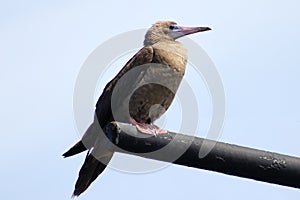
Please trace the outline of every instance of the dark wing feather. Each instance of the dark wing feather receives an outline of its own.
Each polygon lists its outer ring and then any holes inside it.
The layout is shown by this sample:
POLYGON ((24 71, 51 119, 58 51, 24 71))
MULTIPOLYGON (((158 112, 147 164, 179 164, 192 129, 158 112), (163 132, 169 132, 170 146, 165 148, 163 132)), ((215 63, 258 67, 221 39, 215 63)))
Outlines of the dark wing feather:
MULTIPOLYGON (((131 58, 117 75, 108 83, 104 89, 102 94, 99 99, 96 105, 96 112, 99 123, 102 128, 110 122, 115 120, 111 109, 111 104, 113 91, 119 80, 126 74, 131 70, 136 68, 137 67, 142 65, 151 63, 153 58, 154 52, 152 47, 148 46, 143 48, 138 52, 131 58)), ((127 83, 122 85, 122 90, 125 91, 130 91, 132 87, 133 83, 127 83)), ((119 99, 113 99, 120 102, 120 104, 123 100, 124 96, 123 94, 123 98, 122 95, 117 98, 119 99)), ((133 77, 136 79, 133 81, 137 81, 138 77, 133 77)), ((118 104, 118 102, 115 103, 118 104)))
MULTIPOLYGON (((96 106, 96 113, 98 121, 101 127, 103 128, 110 122, 114 120, 113 115, 111 109, 111 98, 113 90, 119 79, 130 70, 134 68, 143 64, 150 63, 152 62, 153 56, 153 49, 150 45, 149 47, 145 47, 143 48, 134 55, 126 64, 121 70, 105 87, 102 94, 101 95, 98 100, 96 106)), ((86 148, 82 142, 83 141, 80 141, 77 143, 71 148, 66 152, 62 155, 65 157, 73 156, 86 150, 86 148)), ((129 83, 128 86, 130 86, 129 83)), ((123 89, 126 90, 126 88, 123 89)))
MULTIPOLYGON (((108 83, 104 89, 102 94, 99 99, 96 105, 96 111, 97 119, 99 123, 101 128, 103 128, 110 122, 114 120, 111 109, 111 101, 112 93, 119 79, 132 69, 138 66, 148 63, 152 62, 153 55, 153 51, 152 47, 144 47, 132 58, 131 58, 118 74, 108 83)), ((78 196, 87 189, 92 182, 103 172, 106 167, 106 163, 108 163, 114 153, 108 151, 108 154, 102 157, 101 160, 105 159, 105 162, 101 162, 96 158, 94 157, 93 152, 99 151, 101 141, 94 144, 94 148, 92 153, 88 153, 83 165, 80 170, 78 178, 76 182, 75 189, 73 195, 78 196)), ((82 141, 80 141, 65 153, 62 155, 66 157, 71 156, 86 150, 85 146, 83 145, 82 141)), ((96 134, 89 136, 83 136, 83 138, 89 138, 89 140, 97 141, 96 139, 99 135, 93 131, 87 131, 86 134, 96 134)), ((130 88, 130 84, 126 84, 123 88, 125 90, 130 88)), ((106 151, 103 148, 102 151, 106 151)))

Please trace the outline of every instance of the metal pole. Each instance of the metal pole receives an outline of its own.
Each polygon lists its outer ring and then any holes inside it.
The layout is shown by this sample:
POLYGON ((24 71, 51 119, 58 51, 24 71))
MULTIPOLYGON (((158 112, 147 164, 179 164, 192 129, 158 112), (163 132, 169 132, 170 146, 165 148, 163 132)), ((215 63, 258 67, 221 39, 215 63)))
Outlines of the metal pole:
POLYGON ((106 133, 109 139, 117 146, 115 151, 157 160, 167 162, 171 162, 175 164, 218 172, 222 173, 256 180, 291 187, 300 188, 300 158, 255 149, 236 145, 228 144, 177 133, 160 134, 155 136, 151 136, 137 133, 136 128, 131 125, 127 124, 113 122, 106 127, 106 133), (199 150, 204 143, 212 148, 204 158, 199 157, 199 150))

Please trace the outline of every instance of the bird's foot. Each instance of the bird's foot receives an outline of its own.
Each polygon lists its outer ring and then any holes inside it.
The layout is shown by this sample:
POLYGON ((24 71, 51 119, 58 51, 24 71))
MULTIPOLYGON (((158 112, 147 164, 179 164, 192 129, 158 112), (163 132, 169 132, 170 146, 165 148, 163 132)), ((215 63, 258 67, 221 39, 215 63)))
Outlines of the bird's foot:
POLYGON ((133 118, 130 118, 131 123, 136 126, 137 130, 142 133, 147 134, 153 135, 164 134, 168 133, 168 131, 160 128, 157 126, 153 124, 149 124, 136 122, 133 118))

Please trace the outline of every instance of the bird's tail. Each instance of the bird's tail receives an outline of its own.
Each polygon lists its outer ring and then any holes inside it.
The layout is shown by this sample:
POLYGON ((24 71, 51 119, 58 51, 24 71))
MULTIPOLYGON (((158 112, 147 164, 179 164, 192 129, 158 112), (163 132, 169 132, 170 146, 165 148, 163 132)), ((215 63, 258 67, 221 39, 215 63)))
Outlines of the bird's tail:
POLYGON ((97 120, 96 115, 95 116, 94 121, 88 128, 82 138, 81 141, 78 142, 66 152, 63 155, 65 158, 71 156, 75 155, 93 147, 96 139, 102 129, 100 127, 97 120))
POLYGON ((89 150, 83 165, 80 170, 73 194, 73 196, 78 196, 86 190, 89 186, 104 170, 111 159, 113 155, 114 150, 114 146, 111 142, 106 136, 100 126, 95 115, 94 121, 89 127, 82 138, 82 139, 66 152, 62 155, 65 157, 68 157, 79 153, 88 149, 89 150), (92 149, 92 152, 89 151, 92 149))
POLYGON ((77 143, 66 152, 63 155, 65 158, 71 156, 75 155, 84 151, 87 150, 87 149, 83 143, 84 142, 80 141, 77 143))
POLYGON ((76 182, 75 187, 73 194, 73 196, 78 196, 85 191, 94 180, 103 172, 106 167, 106 165, 109 161, 111 158, 114 152, 110 152, 100 159, 95 158, 91 152, 90 155, 88 151, 88 154, 85 160, 83 165, 80 170, 78 178, 76 182))

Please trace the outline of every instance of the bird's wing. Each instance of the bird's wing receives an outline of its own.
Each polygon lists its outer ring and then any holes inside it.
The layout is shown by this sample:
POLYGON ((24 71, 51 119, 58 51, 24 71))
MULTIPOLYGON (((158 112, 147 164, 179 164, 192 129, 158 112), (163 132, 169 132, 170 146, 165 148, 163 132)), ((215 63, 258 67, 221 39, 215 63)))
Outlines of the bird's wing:
POLYGON ((108 139, 103 137, 103 136, 105 136, 100 134, 91 153, 89 151, 83 165, 80 170, 73 194, 74 196, 78 196, 87 189, 92 182, 104 171, 107 165, 110 161, 114 153, 112 144, 108 139))
POLYGON ((118 91, 122 90, 121 94, 118 92, 119 95, 118 98, 114 98, 114 104, 122 103, 123 99, 127 95, 123 92, 131 91, 136 84, 142 78, 142 74, 136 69, 140 66, 151 63, 153 59, 154 54, 154 50, 151 46, 147 46, 138 51, 126 64, 121 70, 106 86, 96 105, 96 113, 101 127, 103 127, 110 122, 114 120, 111 105, 113 91, 116 86, 118 91), (122 79, 119 83, 117 82, 122 79))
MULTIPOLYGON (((84 162, 84 163, 79 172, 78 178, 76 182, 75 187, 73 194, 73 196, 78 196, 85 191, 96 178, 103 172, 106 167, 106 164, 102 163, 91 154, 88 154, 84 162)), ((112 156, 113 152, 111 155, 107 156, 108 160, 110 160, 112 156)))
MULTIPOLYGON (((113 115, 111 109, 111 98, 113 90, 119 79, 125 74, 132 69, 136 67, 147 63, 151 63, 153 58, 153 48, 150 46, 143 48, 134 55, 126 64, 121 70, 105 87, 101 96, 100 96, 96 105, 96 116, 92 125, 95 123, 99 124, 102 128, 110 122, 114 120, 113 115)), ((92 147, 94 142, 96 141, 97 135, 96 131, 92 131, 91 127, 95 127, 91 125, 84 135, 81 141, 80 141, 62 155, 65 157, 73 156, 92 147), (82 141, 82 140, 84 140, 84 145, 82 141)), ((127 83, 123 89, 125 90, 131 87, 131 85, 127 83)), ((135 79, 137 82, 137 77, 135 79)))
MULTIPOLYGON (((99 128, 102 128, 110 122, 114 120, 111 109, 111 101, 112 93, 118 81, 127 73, 132 69, 138 66, 152 62, 153 55, 153 51, 152 47, 144 47, 128 61, 126 65, 122 69, 106 86, 96 105, 96 112, 97 118, 95 118, 93 123, 88 130, 91 130, 86 132, 81 141, 79 142, 80 144, 87 143, 93 142, 93 149, 91 153, 88 152, 87 157, 83 165, 80 170, 73 195, 78 196, 87 189, 92 182, 103 172, 113 155, 113 151, 108 148, 105 142, 106 138, 100 138, 104 136, 104 135, 99 134, 100 132, 99 128), (91 131, 96 128, 92 128, 95 127, 98 129, 96 131, 91 131), (99 124, 96 124, 98 120, 99 124)), ((133 80, 131 79, 126 81, 122 86, 122 90, 128 90, 132 87, 132 83, 128 83, 133 80)), ((78 153, 81 149, 74 149, 76 145, 63 155, 68 156, 74 153, 78 153)), ((141 78, 135 77, 134 82, 139 80, 141 78)), ((123 96, 117 99, 122 101, 123 96)))

